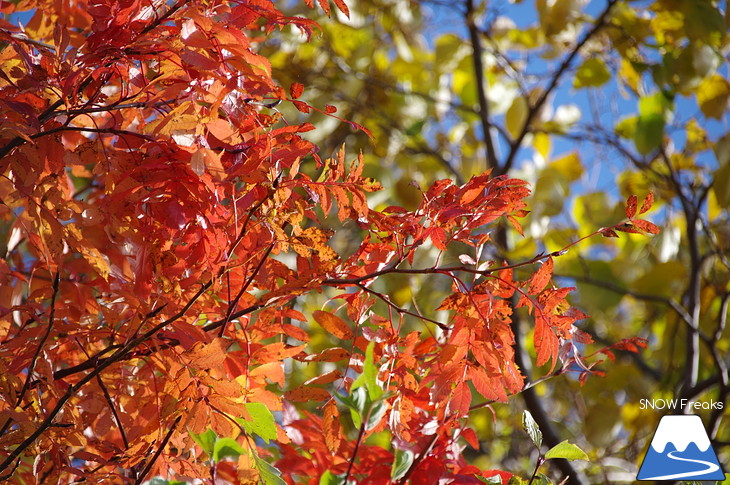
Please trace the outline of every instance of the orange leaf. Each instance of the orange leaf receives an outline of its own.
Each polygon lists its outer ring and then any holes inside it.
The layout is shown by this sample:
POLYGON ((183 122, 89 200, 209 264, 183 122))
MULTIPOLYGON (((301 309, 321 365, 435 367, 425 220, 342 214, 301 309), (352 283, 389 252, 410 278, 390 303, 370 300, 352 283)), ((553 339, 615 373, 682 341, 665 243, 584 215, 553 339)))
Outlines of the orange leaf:
POLYGON ((290 401, 297 402, 322 401, 330 399, 331 395, 327 390, 317 387, 307 387, 301 386, 284 393, 284 398, 290 401))
POLYGON ((486 399, 492 401, 507 402, 507 395, 504 386, 499 378, 491 377, 487 374, 483 368, 479 367, 470 367, 468 371, 468 376, 478 393, 482 395, 486 399))
POLYGON ((315 320, 323 328, 336 337, 343 340, 351 340, 353 337, 353 333, 348 324, 342 319, 331 313, 317 310, 312 313, 315 320))
POLYGON ((338 451, 341 440, 341 428, 338 409, 334 400, 330 400, 325 406, 323 414, 323 429, 322 429, 325 439, 325 443, 329 451, 334 454, 338 451))
POLYGON ((524 236, 524 233, 521 225, 513 216, 509 215, 508 214, 507 218, 510 223, 517 232, 522 236, 524 236))
POLYGON ((559 347, 559 340, 552 329, 542 316, 538 314, 536 317, 536 325, 534 333, 534 344, 537 354, 537 365, 542 366, 550 360, 552 361, 550 372, 554 370, 556 363, 559 347))
POLYGON ((448 407, 450 411, 462 416, 468 415, 472 397, 471 391, 468 385, 462 381, 454 388, 448 407))
POLYGON ((549 282, 552 275, 554 263, 552 257, 549 257, 533 275, 530 280, 530 284, 528 290, 529 294, 535 294, 541 291, 549 282))
POLYGON ((190 366, 199 369, 221 368, 226 355, 226 341, 220 338, 216 338, 209 344, 202 343, 197 344, 189 351, 185 353, 190 360, 190 366))
POLYGON ((645 198, 643 202, 639 211, 639 214, 643 214, 650 210, 654 202, 654 196, 653 192, 649 192, 645 198))
POLYGON ((306 381, 302 384, 306 386, 313 385, 322 385, 330 383, 342 377, 342 374, 340 370, 335 369, 319 376, 313 378, 306 381))
POLYGON ((339 347, 333 347, 324 350, 316 354, 308 355, 303 360, 307 362, 336 362, 341 361, 349 357, 350 353, 349 351, 343 348, 339 347))
POLYGON ((295 82, 291 84, 290 89, 290 94, 293 99, 297 99, 298 98, 302 95, 304 88, 304 87, 301 83, 295 82))
POLYGON ((636 195, 631 195, 627 200, 627 204, 625 210, 627 218, 632 219, 636 215, 637 205, 638 201, 636 195))

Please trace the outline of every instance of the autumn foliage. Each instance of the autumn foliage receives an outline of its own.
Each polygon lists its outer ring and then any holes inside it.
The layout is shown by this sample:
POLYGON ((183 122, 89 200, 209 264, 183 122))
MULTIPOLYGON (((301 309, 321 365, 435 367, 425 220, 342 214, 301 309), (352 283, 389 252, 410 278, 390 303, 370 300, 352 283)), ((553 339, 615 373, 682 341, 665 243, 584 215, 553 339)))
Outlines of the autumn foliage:
MULTIPOLYGON (((0 221, 7 230, 0 267, 0 477, 23 483, 140 483, 158 475, 166 480, 221 479, 233 483, 334 483, 336 475, 363 483, 436 483, 440 477, 471 484, 486 472, 468 464, 460 452, 464 444, 479 447, 468 421, 470 411, 521 392, 526 382, 515 362, 510 314, 522 306, 533 316, 536 364, 552 375, 575 370, 584 380, 599 360, 580 356, 591 339, 574 324, 586 316, 566 301, 571 290, 551 283, 554 252, 519 263, 479 259, 494 226, 506 222, 518 230, 529 189, 524 181, 482 174, 461 185, 442 179, 423 192, 418 208, 369 207, 368 194, 380 189, 378 182, 364 176, 362 157, 348 157, 344 148, 329 159, 302 135, 315 126, 288 123, 276 109, 276 102, 294 103, 301 112, 318 111, 335 117, 334 106, 308 106, 303 85, 279 86, 256 47, 279 30, 293 28, 308 36, 318 27, 309 19, 285 17, 267 0, 150 2, 105 0, 49 2, 2 3, 4 13, 31 12, 23 28, 1 21, 0 221), (394 274, 424 274, 450 282, 451 294, 434 305, 442 320, 400 307, 377 283, 394 274), (330 243, 333 232, 323 221, 335 218, 357 236, 352 254, 338 254, 330 243), (311 332, 320 327, 330 335, 328 347, 314 351, 309 344, 311 332), (304 312, 301 299, 319 294, 328 301, 319 310, 304 312), (366 438, 387 429, 393 446, 368 445, 366 438), (316 377, 300 383, 291 369, 316 368, 316 377), (453 266, 440 259, 452 247, 465 252, 453 266), (422 267, 417 256, 435 248, 439 257, 422 267), (517 278, 516 269, 533 271, 527 278, 517 278)), ((654 225, 637 218, 636 198, 627 207, 628 221, 594 233, 616 237, 616 231, 656 233, 654 225)), ((630 349, 641 341, 625 341, 616 346, 630 349)), ((336 0, 336 7, 347 15, 347 5, 336 0)), ((644 213, 652 204, 648 198, 638 211, 644 213)), ((328 1, 318 1, 329 14, 328 1)))

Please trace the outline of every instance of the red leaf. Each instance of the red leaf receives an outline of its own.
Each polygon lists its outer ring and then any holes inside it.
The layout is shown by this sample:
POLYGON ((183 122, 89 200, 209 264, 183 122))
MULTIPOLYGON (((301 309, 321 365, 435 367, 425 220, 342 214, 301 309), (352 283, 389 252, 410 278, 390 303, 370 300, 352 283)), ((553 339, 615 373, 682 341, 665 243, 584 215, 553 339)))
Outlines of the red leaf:
POLYGON ((653 192, 649 192, 645 198, 643 202, 639 211, 639 214, 643 214, 650 210, 654 202, 654 196, 653 192))
POLYGON ((314 319, 326 330, 338 338, 344 340, 351 340, 353 337, 353 333, 348 324, 339 317, 331 313, 317 310, 313 312, 314 319))
POLYGON ((461 430, 461 435, 467 442, 470 446, 476 450, 480 450, 479 440, 474 430, 471 428, 466 427, 461 430))
POLYGON ((534 334, 534 344, 537 355, 537 365, 542 366, 550 360, 552 361, 550 372, 552 372, 556 364, 559 346, 559 340, 549 325, 539 313, 536 317, 536 326, 534 334))
POLYGON ((454 389, 448 406, 450 411, 462 416, 468 415, 472 397, 471 391, 468 385, 462 380, 454 389))
POLYGON ((499 470, 486 470, 481 474, 485 478, 493 478, 499 476, 502 484, 507 484, 514 474, 499 470))
POLYGON ((291 84, 290 89, 290 94, 293 99, 297 99, 298 98, 302 95, 304 88, 304 87, 301 83, 295 82, 291 84))
POLYGON ((293 100, 292 102, 299 111, 303 113, 309 113, 311 110, 311 108, 307 103, 300 101, 293 100))
POLYGON ((641 232, 633 227, 630 223, 626 223, 619 226, 616 226, 615 229, 617 231, 636 234, 641 234, 641 232))
POLYGON ((325 111, 327 114, 331 114, 337 112, 337 108, 336 107, 332 105, 326 104, 325 107, 325 111))
POLYGON ((632 221, 635 226, 640 229, 651 234, 657 234, 661 231, 656 225, 646 220, 641 219, 637 219, 632 221))
POLYGON ((430 237, 433 243, 439 250, 444 251, 447 249, 446 242, 447 244, 447 235, 445 231, 440 227, 437 226, 432 228, 429 232, 430 237))
POLYGON ((328 16, 330 16, 331 12, 329 2, 328 0, 318 0, 318 2, 321 7, 328 16))
POLYGON ((541 291, 548 283, 551 279, 554 265, 552 257, 549 257, 531 277, 528 292, 531 294, 535 294, 541 291))
POLYGON ((336 5, 341 12, 349 19, 350 18, 350 14, 348 6, 347 6, 343 0, 334 0, 335 5, 336 5))
POLYGON ((636 195, 632 195, 627 199, 626 210, 625 208, 626 215, 628 219, 632 219, 636 215, 637 205, 638 201, 636 195))
POLYGON ((613 229, 609 228, 603 228, 599 230, 600 234, 604 237, 611 238, 616 238, 620 237, 618 235, 613 229))
POLYGON ((507 218, 510 223, 513 227, 520 235, 524 237, 524 233, 521 225, 513 216, 509 215, 508 214, 507 218))

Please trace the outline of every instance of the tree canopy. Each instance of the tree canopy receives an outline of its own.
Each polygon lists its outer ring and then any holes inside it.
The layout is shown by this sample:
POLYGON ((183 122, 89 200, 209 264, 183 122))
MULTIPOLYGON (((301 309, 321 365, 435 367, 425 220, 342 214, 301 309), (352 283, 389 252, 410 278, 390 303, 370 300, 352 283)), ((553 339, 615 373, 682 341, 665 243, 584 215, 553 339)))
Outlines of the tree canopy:
POLYGON ((683 398, 686 412, 701 414, 721 461, 728 462, 728 309, 730 305, 728 116, 728 14, 710 0, 453 2, 393 0, 271 2, 267 0, 85 1, 49 2, 22 0, 0 4, 0 240, 0 477, 20 483, 354 483, 587 483, 632 481, 661 413, 645 409, 644 400, 683 398))

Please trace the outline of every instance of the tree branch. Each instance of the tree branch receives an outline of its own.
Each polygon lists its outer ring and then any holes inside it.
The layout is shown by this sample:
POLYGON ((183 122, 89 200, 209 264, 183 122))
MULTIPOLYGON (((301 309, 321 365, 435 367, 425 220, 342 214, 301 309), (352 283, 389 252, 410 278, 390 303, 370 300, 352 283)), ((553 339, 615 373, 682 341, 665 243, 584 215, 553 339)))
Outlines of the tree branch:
POLYGON ((511 144, 509 153, 503 167, 503 172, 506 173, 512 166, 523 141, 528 132, 531 123, 539 112, 554 89, 556 88, 564 74, 570 66, 582 47, 602 28, 608 19, 608 15, 618 0, 609 0, 607 6, 599 16, 592 27, 576 45, 564 59, 558 69, 552 77, 547 87, 542 93, 534 105, 532 105, 528 111, 525 123, 519 135, 511 144))
MULTIPOLYGON (((26 379, 22 388, 17 398, 15 406, 19 407, 22 403, 26 393, 29 389, 33 376, 36 363, 45 344, 53 330, 55 314, 55 306, 59 289, 60 277, 60 269, 59 267, 53 280, 52 289, 52 295, 49 315, 49 319, 46 331, 38 345, 28 367, 26 379)), ((12 418, 8 417, 0 432, 0 436, 3 436, 12 422, 12 418)))
POLYGON ((140 473, 135 481, 135 485, 139 485, 143 482, 144 478, 150 470, 163 451, 171 437, 171 436, 180 420, 181 420, 182 416, 178 416, 173 423, 171 427, 164 438, 162 442, 150 460, 145 467, 140 473))
POLYGON ((0 465, 0 471, 7 469, 23 451, 36 441, 46 430, 52 426, 55 418, 69 400, 85 385, 114 363, 123 359, 142 343, 146 341, 163 328, 184 316, 192 306, 212 284, 212 280, 201 287, 199 291, 195 293, 181 310, 171 317, 156 325, 152 329, 140 336, 131 340, 107 359, 102 362, 73 386, 69 386, 66 392, 58 400, 54 408, 49 411, 46 417, 36 429, 14 449, 10 453, 0 465))
POLYGON ((475 18, 474 0, 466 0, 466 11, 465 18, 468 29, 473 51, 472 57, 473 61, 478 98, 480 108, 479 115, 481 120, 482 132, 486 148, 486 153, 487 169, 493 170, 493 176, 497 176, 506 173, 509 167, 507 165, 500 167, 498 163, 491 130, 492 125, 490 117, 488 101, 486 93, 486 81, 484 77, 483 52, 479 30, 475 24, 475 18))

